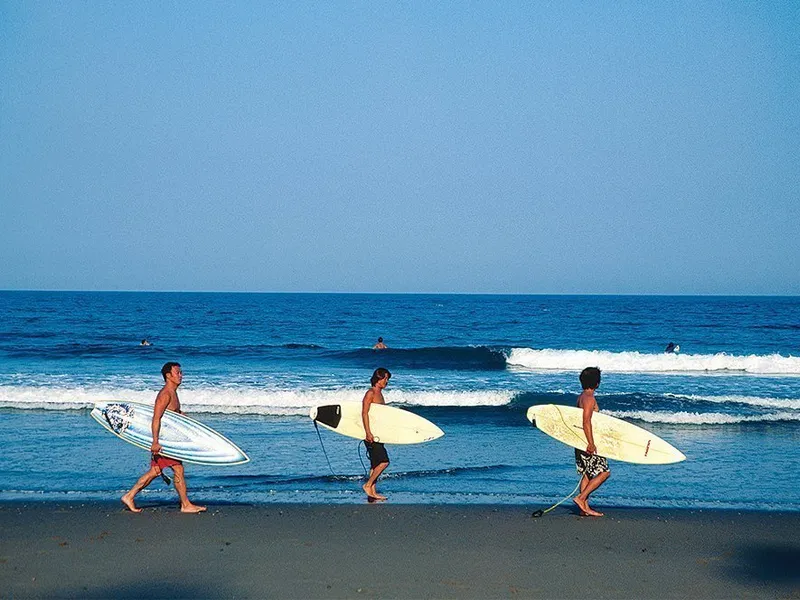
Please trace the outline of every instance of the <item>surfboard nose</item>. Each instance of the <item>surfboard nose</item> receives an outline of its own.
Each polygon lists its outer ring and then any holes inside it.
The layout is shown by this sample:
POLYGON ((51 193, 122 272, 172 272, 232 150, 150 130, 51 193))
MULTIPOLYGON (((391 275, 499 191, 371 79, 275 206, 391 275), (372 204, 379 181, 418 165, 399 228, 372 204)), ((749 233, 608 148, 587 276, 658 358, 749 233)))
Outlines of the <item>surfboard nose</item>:
POLYGON ((311 408, 309 412, 309 416, 312 420, 316 420, 317 418, 317 407, 315 406, 311 408))

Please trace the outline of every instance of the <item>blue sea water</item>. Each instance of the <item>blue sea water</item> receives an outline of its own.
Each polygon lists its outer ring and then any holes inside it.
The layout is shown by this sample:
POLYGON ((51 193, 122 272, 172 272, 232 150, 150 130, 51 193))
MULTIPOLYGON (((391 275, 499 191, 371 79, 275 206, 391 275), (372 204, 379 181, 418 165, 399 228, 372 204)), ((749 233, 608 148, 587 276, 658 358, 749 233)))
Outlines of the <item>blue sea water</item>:
MULTIPOLYGON (((148 453, 117 440, 89 418, 89 408, 100 399, 152 401, 161 385, 160 367, 166 360, 179 360, 186 374, 179 392, 186 412, 228 436, 251 455, 251 463, 234 467, 186 467, 192 499, 206 503, 247 502, 361 503, 364 454, 358 442, 322 429, 318 435, 307 413, 312 405, 361 399, 375 367, 387 367, 394 373, 385 395, 388 403, 412 410, 438 424, 447 435, 428 444, 390 447, 392 463, 379 487, 395 503, 505 503, 532 506, 551 504, 568 493, 577 481, 571 450, 531 427, 524 416, 528 406, 543 403, 575 404, 580 369, 597 365, 604 371, 598 399, 602 410, 654 431, 686 453, 687 461, 661 467, 612 462, 612 479, 595 495, 598 506, 800 510, 800 492, 791 484, 800 425, 800 297, 517 296, 162 293, 0 292, 0 500, 109 500, 119 497, 147 467, 148 453), (668 341, 681 345, 679 355, 663 353, 668 341), (383 336, 389 350, 371 350, 378 336, 383 336)), ((175 492, 157 481, 141 495, 142 503, 172 501, 175 492)))

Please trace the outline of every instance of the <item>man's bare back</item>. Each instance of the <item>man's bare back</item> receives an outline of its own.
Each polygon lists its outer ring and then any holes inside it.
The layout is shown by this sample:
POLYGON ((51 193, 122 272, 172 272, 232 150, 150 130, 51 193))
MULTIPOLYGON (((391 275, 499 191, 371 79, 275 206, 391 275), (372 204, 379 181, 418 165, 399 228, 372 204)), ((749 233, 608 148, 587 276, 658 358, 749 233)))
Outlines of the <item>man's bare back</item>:
POLYGON ((581 372, 580 379, 582 387, 582 392, 577 399, 577 405, 583 411, 582 424, 587 443, 585 451, 576 448, 576 468, 581 475, 580 494, 572 499, 583 515, 600 517, 604 514, 591 508, 588 502, 589 497, 610 475, 606 459, 596 455, 597 449, 594 439, 592 420, 593 413, 600 411, 595 396, 595 391, 599 386, 601 378, 600 370, 595 367, 588 367, 581 372))
POLYGON ((584 390, 579 396, 577 402, 577 406, 582 409, 585 407, 590 407, 593 412, 599 412, 599 408, 597 404, 596 398, 593 391, 584 390))

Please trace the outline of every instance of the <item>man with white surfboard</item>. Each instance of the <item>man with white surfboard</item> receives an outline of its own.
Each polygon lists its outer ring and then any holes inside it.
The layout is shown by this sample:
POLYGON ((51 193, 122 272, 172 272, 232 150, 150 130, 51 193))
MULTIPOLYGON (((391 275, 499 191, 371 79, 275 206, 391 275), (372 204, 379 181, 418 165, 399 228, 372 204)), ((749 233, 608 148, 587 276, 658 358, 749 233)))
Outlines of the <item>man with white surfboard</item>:
POLYGON ((601 371, 595 367, 587 367, 581 373, 579 377, 583 390, 578 398, 577 405, 583 412, 583 428, 588 445, 585 452, 579 449, 575 448, 575 459, 578 472, 581 476, 580 487, 580 493, 573 500, 584 515, 600 517, 603 513, 596 511, 589 506, 588 501, 589 496, 601 486, 610 477, 610 471, 606 458, 597 455, 592 428, 592 415, 599 410, 595 396, 595 391, 599 386, 601 378, 601 371))
POLYGON ((388 384, 391 374, 386 368, 377 368, 371 378, 371 388, 366 392, 362 402, 362 417, 365 433, 365 443, 371 466, 368 480, 362 487, 370 500, 386 501, 387 497, 379 494, 376 489, 376 481, 389 464, 389 458, 384 445, 375 439, 370 427, 369 411, 372 404, 386 404, 382 392, 388 384))
POLYGON ((161 371, 165 383, 156 398, 152 421, 152 437, 153 441, 150 449, 152 456, 150 468, 121 499, 122 503, 130 510, 137 513, 143 511, 134 504, 134 497, 145 488, 156 478, 162 475, 162 470, 167 467, 172 468, 174 475, 174 484, 180 498, 181 512, 188 513, 197 513, 205 511, 206 507, 193 504, 188 497, 182 461, 162 456, 158 453, 162 450, 159 438, 162 417, 167 409, 178 413, 182 412, 176 389, 181 385, 183 376, 180 364, 176 362, 166 362, 161 371))

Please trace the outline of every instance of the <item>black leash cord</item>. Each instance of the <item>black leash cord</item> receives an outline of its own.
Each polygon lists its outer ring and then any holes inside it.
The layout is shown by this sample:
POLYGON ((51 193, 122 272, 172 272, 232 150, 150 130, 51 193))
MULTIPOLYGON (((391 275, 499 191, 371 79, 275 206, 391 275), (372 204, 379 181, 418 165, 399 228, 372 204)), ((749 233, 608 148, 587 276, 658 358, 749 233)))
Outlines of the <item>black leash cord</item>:
POLYGON ((362 468, 364 471, 365 477, 368 478, 369 476, 369 471, 363 461, 361 454, 361 446, 363 443, 365 450, 366 454, 367 449, 365 440, 360 440, 358 444, 357 449, 362 468))
POLYGON ((331 464, 322 440, 321 435, 319 431, 318 425, 316 420, 314 420, 314 425, 317 432, 320 443, 328 465, 331 473, 335 478, 336 474, 332 468, 331 464))

